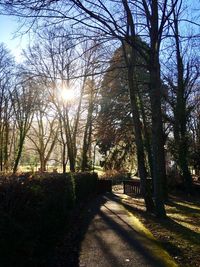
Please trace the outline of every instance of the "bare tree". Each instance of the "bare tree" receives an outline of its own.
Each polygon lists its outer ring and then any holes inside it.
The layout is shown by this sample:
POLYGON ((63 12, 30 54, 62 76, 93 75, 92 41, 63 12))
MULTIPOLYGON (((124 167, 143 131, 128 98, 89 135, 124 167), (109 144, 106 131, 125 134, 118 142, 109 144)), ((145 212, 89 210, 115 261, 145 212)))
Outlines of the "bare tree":
POLYGON ((20 160, 25 140, 26 137, 31 125, 33 118, 35 109, 35 105, 37 97, 36 85, 31 81, 25 79, 25 77, 21 77, 18 79, 20 79, 17 85, 16 84, 14 90, 10 91, 10 98, 11 98, 14 115, 14 120, 16 121, 17 131, 17 143, 14 159, 13 173, 16 173, 20 160), (22 79, 24 78, 25 80, 22 79))
MULTIPOLYGON (((129 86, 132 109, 138 119, 136 101, 134 100, 135 94, 135 84, 131 81, 135 66, 135 60, 134 51, 137 51, 145 60, 149 69, 150 83, 149 90, 152 116, 152 138, 151 142, 152 146, 153 164, 154 197, 155 199, 156 212, 158 216, 165 216, 164 200, 167 196, 164 145, 164 140, 161 103, 160 52, 161 42, 165 32, 168 34, 168 19, 172 16, 178 0, 174 1, 167 0, 161 1, 156 0, 148 1, 144 0, 136 1, 123 0, 109 1, 98 0, 93 2, 88 0, 83 1, 77 0, 61 1, 15 1, 2 3, 7 9, 7 13, 27 18, 32 18, 31 22, 36 25, 40 18, 47 26, 54 23, 64 23, 67 21, 74 29, 78 29, 82 34, 82 38, 92 38, 97 35, 103 40, 116 40, 123 45, 128 45, 132 48, 131 59, 129 62, 130 82, 129 86), (149 49, 139 45, 137 41, 137 34, 146 39, 149 45, 149 49), (82 26, 90 29, 90 33, 81 30, 82 26)), ((138 153, 142 155, 143 145, 141 141, 139 128, 138 131, 138 153)), ((134 127, 139 127, 135 120, 134 127)), ((81 35, 76 33, 80 38, 81 35)), ((142 160, 140 160, 143 166, 142 160)))
POLYGON ((200 152, 200 92, 199 83, 197 83, 194 97, 193 101, 195 102, 195 106, 193 110, 192 111, 189 122, 190 138, 190 155, 189 159, 190 161, 190 165, 193 166, 194 170, 195 170, 195 174, 198 178, 199 180, 200 174, 200 156, 199 158, 200 152))
POLYGON ((174 143, 175 157, 178 167, 179 165, 180 172, 183 177, 184 183, 187 191, 191 193, 192 189, 192 179, 188 164, 189 152, 189 145, 188 141, 189 133, 187 127, 192 110, 194 107, 194 101, 191 101, 192 95, 195 89, 197 81, 199 77, 199 63, 197 57, 191 52, 194 48, 193 44, 189 37, 183 39, 181 36, 181 32, 179 24, 183 15, 183 7, 181 0, 176 9, 173 10, 173 15, 170 20, 170 24, 172 33, 172 43, 174 54, 172 50, 173 59, 170 61, 175 61, 175 64, 173 64, 173 69, 170 70, 170 74, 165 78, 168 84, 170 92, 168 96, 168 100, 172 108, 173 116, 173 123, 174 143))
MULTIPOLYGON (((94 34, 96 31, 101 32, 102 35, 118 39, 123 45, 126 44, 130 46, 132 50, 131 57, 132 63, 128 64, 129 68, 129 81, 130 99, 132 107, 133 117, 137 119, 134 124, 137 129, 137 143, 139 164, 143 165, 143 143, 141 142, 139 124, 139 116, 136 104, 135 92, 135 85, 132 76, 134 72, 135 65, 133 60, 135 59, 134 54, 135 49, 148 60, 146 53, 138 45, 136 41, 136 31, 134 5, 126 0, 118 1, 112 5, 109 0, 107 4, 100 0, 94 3, 90 1, 73 1, 68 1, 69 5, 64 5, 65 9, 62 13, 59 8, 59 3, 54 13, 50 12, 52 5, 56 5, 54 1, 50 3, 44 1, 42 5, 39 3, 30 4, 26 5, 23 3, 20 10, 17 2, 12 3, 11 8, 14 8, 14 12, 19 12, 23 16, 29 16, 27 11, 29 11, 36 16, 43 14, 47 14, 44 10, 50 11, 49 15, 53 15, 65 19, 69 18, 66 12, 67 7, 71 9, 70 4, 76 8, 73 15, 73 21, 78 22, 90 28, 94 34), (38 12, 34 12, 36 8, 38 12)), ((162 18, 161 28, 158 31, 158 25, 159 21, 158 14, 158 5, 157 1, 152 1, 152 3, 147 6, 145 0, 141 2, 139 2, 139 6, 148 17, 147 23, 146 27, 150 29, 150 41, 151 51, 149 59, 149 66, 152 66, 150 72, 151 95, 152 115, 152 121, 153 131, 152 135, 153 155, 154 182, 155 198, 157 213, 160 216, 165 216, 165 213, 163 199, 163 178, 165 175, 165 168, 163 143, 162 122, 161 114, 160 91, 159 52, 160 43, 163 27, 165 23, 166 11, 162 18), (152 17, 148 9, 148 8, 152 8, 152 17)), ((145 180, 146 173, 142 174, 145 168, 141 168, 140 174, 144 179, 142 177, 142 185, 145 180)), ((165 1, 164 6, 167 5, 167 1, 165 1)))
POLYGON ((77 137, 79 133, 81 115, 82 111, 82 103, 87 77, 91 71, 92 59, 92 53, 89 46, 97 47, 97 44, 84 43, 77 47, 70 37, 69 33, 61 27, 57 27, 50 30, 45 30, 39 37, 42 43, 41 45, 37 44, 30 48, 25 53, 27 67, 23 70, 30 77, 35 80, 39 79, 42 81, 41 85, 49 96, 49 100, 53 103, 59 118, 61 140, 63 147, 62 157, 63 171, 66 172, 66 161, 69 160, 70 170, 75 172, 75 168, 77 153, 77 137), (74 78, 76 72, 78 79, 74 78), (73 94, 70 99, 70 94, 73 94))
POLYGON ((44 94, 40 96, 41 99, 39 105, 37 104, 35 115, 30 128, 29 134, 27 135, 28 139, 33 143, 34 149, 39 156, 40 164, 40 171, 42 172, 46 171, 46 167, 47 163, 50 158, 54 148, 55 148, 56 143, 58 134, 59 127, 59 123, 57 117, 57 113, 48 106, 50 106, 48 101, 44 94))
MULTIPOLYGON (((174 8, 176 3, 171 6, 167 0, 162 3, 162 4, 157 1, 152 1, 148 4, 145 0, 138 4, 141 11, 146 18, 146 24, 145 26, 148 33, 150 44, 149 56, 146 56, 146 52, 138 46, 136 39, 136 31, 135 18, 133 10, 134 6, 128 1, 124 0, 121 7, 125 14, 124 20, 126 24, 126 28, 122 28, 122 26, 118 24, 118 20, 111 13, 109 7, 106 7, 102 1, 98 1, 98 4, 92 4, 87 1, 83 2, 79 1, 72 1, 77 7, 83 11, 86 15, 84 22, 90 17, 98 24, 92 24, 92 27, 97 27, 104 32, 120 40, 122 44, 126 43, 132 47, 131 60, 131 65, 129 62, 129 82, 130 98, 132 107, 133 117, 137 119, 138 117, 138 121, 134 123, 136 132, 138 132, 136 140, 138 141, 137 149, 139 157, 139 161, 142 165, 142 160, 144 157, 142 151, 143 144, 138 140, 142 140, 139 128, 139 114, 138 116, 135 94, 135 85, 131 82, 133 78, 135 62, 134 61, 135 57, 134 53, 135 49, 146 59, 149 66, 150 78, 150 94, 152 114, 152 134, 153 168, 154 192, 157 216, 165 216, 165 212, 163 199, 164 191, 163 185, 166 184, 164 146, 162 122, 161 111, 161 91, 160 72, 159 51, 164 27, 167 21, 167 18, 170 17, 174 8), (99 13, 101 9, 103 13, 99 13)), ((145 168, 141 168, 140 175, 146 177, 142 173, 145 168)))
POLYGON ((87 80, 86 85, 85 91, 85 95, 87 95, 88 101, 87 116, 85 125, 83 141, 82 156, 81 161, 82 159, 81 166, 81 170, 84 171, 91 169, 91 165, 89 163, 89 158, 91 161, 91 150, 92 138, 93 118, 93 114, 95 106, 95 102, 96 90, 94 80, 87 80))
POLYGON ((38 76, 42 82, 43 90, 45 90, 49 97, 49 101, 53 103, 62 122, 62 126, 64 127, 64 132, 66 141, 68 158, 69 158, 70 168, 71 172, 75 170, 75 151, 72 134, 72 129, 70 119, 70 106, 67 102, 65 103, 65 99, 61 99, 64 92, 67 94, 70 89, 71 85, 69 79, 74 70, 73 64, 74 56, 73 43, 64 35, 67 35, 67 32, 63 30, 64 29, 59 27, 53 30, 45 31, 38 37, 42 40, 42 45, 37 44, 29 48, 29 51, 25 52, 26 61, 28 66, 28 75, 34 79, 38 80, 38 76), (59 35, 58 39, 54 33, 56 30, 59 35))
POLYGON ((9 150, 10 125, 10 121, 12 114, 12 109, 10 101, 9 90, 11 90, 14 72, 14 62, 11 56, 8 51, 3 44, 0 44, 0 170, 5 172, 8 168, 9 150))

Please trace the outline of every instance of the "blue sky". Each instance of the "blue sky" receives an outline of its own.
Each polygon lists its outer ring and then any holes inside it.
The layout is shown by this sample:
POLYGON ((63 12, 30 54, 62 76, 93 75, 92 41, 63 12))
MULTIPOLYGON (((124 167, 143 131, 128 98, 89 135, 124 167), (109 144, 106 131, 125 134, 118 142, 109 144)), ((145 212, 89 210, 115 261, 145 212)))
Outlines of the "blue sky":
POLYGON ((20 60, 20 55, 22 48, 26 47, 27 39, 26 37, 19 38, 14 38, 14 33, 16 33, 18 28, 18 24, 15 18, 8 16, 2 16, 1 14, 0 19, 0 43, 4 42, 6 46, 12 53, 16 58, 16 60, 20 60))
MULTIPOLYGON (((27 35, 22 37, 14 38, 13 34, 17 32, 18 26, 17 19, 13 17, 0 15, 0 43, 3 42, 5 43, 7 47, 12 53, 15 57, 17 61, 20 61, 20 56, 22 48, 25 48, 28 43, 28 39, 29 40, 27 35)), ((188 0, 187 2, 190 6, 192 10, 188 11, 190 15, 199 14, 200 2, 200 0, 188 0)))

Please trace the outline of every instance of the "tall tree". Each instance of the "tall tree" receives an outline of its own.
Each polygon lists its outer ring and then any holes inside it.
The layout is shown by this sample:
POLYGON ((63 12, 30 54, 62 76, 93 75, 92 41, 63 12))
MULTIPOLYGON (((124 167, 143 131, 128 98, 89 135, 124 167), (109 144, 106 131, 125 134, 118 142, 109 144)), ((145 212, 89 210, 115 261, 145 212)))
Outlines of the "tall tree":
POLYGON ((135 147, 134 142, 133 125, 129 98, 128 87, 127 69, 126 68, 123 55, 122 48, 118 48, 114 53, 110 61, 110 65, 104 75, 99 93, 100 97, 99 103, 100 107, 97 120, 97 136, 100 149, 101 153, 103 153, 105 158, 105 169, 114 168, 119 170, 123 169, 126 161, 126 156, 129 157, 129 152, 133 152, 135 147), (122 153, 124 158, 121 158, 122 153), (126 146, 119 144, 126 144, 126 146))
MULTIPOLYGON (((134 132, 134 140, 136 144, 137 152, 137 158, 139 175, 141 180, 141 188, 145 201, 148 211, 152 211, 153 207, 153 202, 151 199, 151 193, 148 186, 147 181, 147 171, 145 159, 145 150, 143 137, 142 124, 140 117, 141 116, 139 107, 138 103, 139 83, 140 81, 140 86, 143 86, 142 81, 142 75, 144 79, 146 71, 148 70, 144 68, 144 60, 143 63, 138 60, 139 58, 137 52, 128 45, 124 45, 116 51, 114 56, 112 60, 112 64, 108 72, 105 76, 104 84, 105 84, 108 92, 103 93, 108 97, 102 100, 102 107, 107 107, 112 110, 114 108, 114 113, 111 118, 111 120, 115 118, 119 126, 113 125, 116 130, 118 127, 119 136, 123 136, 122 132, 126 131, 125 130, 124 125, 127 128, 126 124, 129 123, 129 131, 130 135, 124 134, 126 137, 129 136, 129 142, 126 141, 127 145, 132 140, 133 143, 133 138, 130 139, 134 132), (127 123, 121 125, 120 124, 120 120, 127 123), (133 122, 134 128, 133 130, 130 126, 133 122), (113 94, 116 90, 116 96, 113 98, 113 94), (127 101, 127 105, 124 109, 125 101, 127 101), (110 99, 110 102, 107 101, 110 99)), ((114 119, 113 122, 110 122, 110 127, 115 121, 114 119)), ((141 42, 138 37, 136 41, 141 42)), ((108 111, 107 116, 111 113, 108 111)), ((116 155, 116 150, 114 152, 116 155)))
POLYGON ((12 105, 14 113, 14 119, 16 122, 18 135, 17 136, 17 144, 14 158, 13 173, 16 173, 19 165, 25 140, 26 137, 31 125, 33 119, 35 108, 36 101, 37 97, 36 85, 31 81, 25 79, 25 77, 22 77, 19 82, 18 85, 15 86, 14 90, 10 92, 11 102, 12 100, 12 105))
MULTIPOLYGON (((77 28, 81 32, 83 39, 88 37, 85 30, 81 31, 81 24, 90 29, 90 38, 97 34, 104 40, 108 39, 117 40, 123 44, 129 45, 132 50, 130 59, 128 58, 130 76, 134 73, 133 70, 135 68, 134 59, 134 48, 145 59, 149 67, 150 83, 150 98, 152 114, 152 141, 153 167, 154 189, 154 195, 156 207, 156 212, 158 216, 165 216, 164 199, 164 193, 166 196, 165 154, 164 156, 164 140, 161 110, 161 92, 160 69, 160 50, 162 38, 165 31, 168 19, 172 16, 173 11, 177 4, 178 0, 172 2, 168 0, 161 1, 155 0, 150 1, 142 0, 136 2, 127 0, 111 1, 106 1, 98 0, 93 2, 88 0, 83 1, 77 0, 61 1, 38 1, 34 2, 13 0, 12 3, 6 1, 4 4, 7 8, 9 14, 16 14, 25 18, 29 17, 34 18, 34 23, 39 18, 46 19, 51 19, 50 23, 63 22, 68 21, 73 28, 77 28), (150 47, 149 51, 139 46, 136 40, 136 35, 139 33, 147 39, 150 47)), ((135 84, 133 84, 134 79, 131 77, 129 86, 132 109, 137 116, 137 107, 135 104, 134 96, 135 84)), ((138 142, 138 149, 143 146, 142 142, 140 146, 138 142)), ((140 130, 138 129, 138 136, 140 140, 140 130)), ((136 128, 138 124, 134 123, 136 128)), ((141 166, 143 164, 141 159, 141 166)))
POLYGON ((189 132, 187 127, 192 109, 194 108, 194 104, 191 100, 192 95, 196 86, 196 82, 199 76, 199 66, 198 61, 196 56, 192 55, 191 50, 195 49, 191 44, 191 40, 182 41, 184 40, 181 37, 181 31, 179 25, 182 15, 183 9, 182 2, 181 0, 176 9, 173 10, 173 15, 170 21, 173 39, 172 41, 173 49, 175 48, 175 53, 171 55, 174 56, 176 62, 173 66, 172 74, 168 74, 166 80, 168 83, 168 88, 171 90, 168 97, 169 102, 172 107, 173 115, 173 126, 175 154, 175 158, 181 174, 183 178, 185 186, 188 192, 192 192, 192 177, 189 168, 188 164, 189 152, 189 142, 188 144, 189 132), (187 48, 184 46, 187 41, 187 48))
POLYGON ((67 151, 71 171, 75 171, 76 148, 74 143, 74 139, 72 126, 70 117, 71 111, 71 104, 68 95, 72 93, 75 88, 71 88, 73 82, 70 81, 70 77, 74 71, 74 65, 73 61, 75 56, 74 51, 73 44, 70 39, 68 34, 62 27, 58 27, 55 29, 46 30, 41 33, 40 37, 43 43, 43 45, 36 44, 32 47, 25 53, 27 65, 28 66, 27 71, 29 76, 37 80, 38 76, 42 81, 42 85, 46 91, 49 96, 49 100, 53 103, 62 121, 62 126, 64 127, 64 131, 61 133, 64 133, 66 141, 67 151), (59 36, 57 37, 55 34, 55 30, 59 36))
MULTIPOLYGON (((154 0, 148 3, 144 0, 138 4, 146 18, 146 30, 147 30, 150 43, 149 57, 147 57, 143 50, 138 45, 136 39, 136 28, 134 12, 134 6, 129 1, 125 0, 121 1, 121 7, 124 12, 125 16, 123 20, 126 24, 125 30, 118 23, 118 18, 111 13, 109 7, 99 0, 97 4, 93 4, 89 1, 72 1, 76 6, 86 14, 86 21, 89 17, 98 24, 93 23, 91 27, 97 27, 105 33, 119 39, 124 44, 125 41, 131 48, 130 59, 127 55, 127 61, 129 81, 129 92, 132 111, 134 119, 134 123, 136 138, 136 142, 138 158, 138 163, 140 167, 140 172, 142 184, 144 183, 143 187, 145 187, 146 173, 145 173, 143 145, 139 126, 139 117, 135 92, 136 87, 133 81, 133 77, 135 65, 135 49, 141 53, 148 62, 150 75, 150 94, 152 114, 152 142, 153 164, 154 195, 157 215, 160 217, 165 217, 164 198, 164 194, 166 191, 166 179, 163 129, 161 111, 161 91, 160 70, 159 51, 164 28, 168 18, 170 17, 176 4, 176 2, 171 5, 168 0, 166 0, 160 3, 156 0, 154 0)), ((126 56, 126 51, 124 55, 126 56)), ((116 5, 114 7, 115 10, 116 5)))
POLYGON ((81 161, 81 170, 83 171, 90 170, 91 168, 91 163, 90 165, 91 159, 91 151, 92 137, 93 127, 94 117, 93 119, 94 113, 93 115, 94 111, 96 102, 95 100, 97 93, 96 86, 94 80, 89 80, 91 79, 87 80, 85 90, 85 95, 87 98, 87 114, 84 132, 83 140, 83 144, 81 161))
POLYGON ((199 158, 200 152, 200 91, 199 84, 197 84, 196 89, 196 93, 194 99, 195 103, 195 107, 192 112, 190 118, 189 125, 190 133, 190 155, 191 155, 189 159, 190 159, 190 165, 193 166, 194 170, 195 170, 195 174, 198 178, 199 180, 200 174, 200 156, 199 158))
POLYGON ((9 92, 11 89, 13 85, 12 83, 14 74, 14 62, 9 52, 6 48, 4 44, 0 44, 0 170, 5 172, 8 168, 9 158, 9 145, 10 129, 10 125, 12 113, 12 109, 9 92))
POLYGON ((52 110, 48 102, 47 97, 46 99, 43 91, 43 95, 39 97, 43 98, 38 101, 37 105, 34 118, 31 125, 29 133, 27 136, 30 141, 32 142, 33 146, 33 150, 39 155, 40 165, 40 171, 42 172, 46 171, 46 167, 47 163, 50 158, 54 148, 55 148, 56 143, 58 134, 59 127, 59 123, 57 117, 57 113, 53 111, 52 110))

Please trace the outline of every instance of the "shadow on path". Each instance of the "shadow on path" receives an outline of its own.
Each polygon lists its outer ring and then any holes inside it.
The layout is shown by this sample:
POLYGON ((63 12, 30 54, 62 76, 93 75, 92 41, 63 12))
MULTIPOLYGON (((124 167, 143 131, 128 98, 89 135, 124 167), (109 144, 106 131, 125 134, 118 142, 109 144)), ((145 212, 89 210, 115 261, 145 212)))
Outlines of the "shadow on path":
MULTIPOLYGON (((93 219, 90 224, 87 231, 82 237, 82 244, 80 244, 79 259, 80 261, 79 266, 92 267, 107 267, 114 266, 112 267, 135 266, 169 266, 160 258, 155 256, 157 251, 159 253, 159 249, 157 246, 156 241, 149 239, 139 232, 135 230, 134 226, 131 225, 129 216, 126 210, 120 205, 117 197, 112 194, 108 194, 101 197, 101 208, 97 206, 91 213, 93 219), (151 253, 153 248, 155 253, 151 253)), ((100 204, 97 200, 96 205, 100 204)))
MULTIPOLYGON (((135 208, 133 209, 131 206, 121 202, 121 198, 111 193, 105 195, 99 196, 86 205, 83 210, 78 213, 70 230, 68 236, 66 236, 65 241, 58 249, 58 252, 51 267, 126 267, 146 267, 177 266, 172 260, 167 253, 160 248, 157 241, 150 238, 140 231, 138 229, 131 220, 132 216, 127 211, 134 214, 135 208), (167 260, 163 260, 162 256, 167 258, 167 260), (158 254, 162 251, 162 255, 158 254)), ((141 212, 145 215, 145 211, 138 211, 141 212)))
POLYGON ((97 196, 97 197, 93 199, 88 203, 81 210, 79 206, 78 208, 76 214, 73 219, 72 218, 73 223, 70 230, 67 232, 69 232, 60 246, 57 248, 56 255, 50 267, 79 267, 79 256, 82 242, 90 224, 93 219, 98 212, 99 212, 100 208, 107 200, 101 197, 102 196, 97 196))

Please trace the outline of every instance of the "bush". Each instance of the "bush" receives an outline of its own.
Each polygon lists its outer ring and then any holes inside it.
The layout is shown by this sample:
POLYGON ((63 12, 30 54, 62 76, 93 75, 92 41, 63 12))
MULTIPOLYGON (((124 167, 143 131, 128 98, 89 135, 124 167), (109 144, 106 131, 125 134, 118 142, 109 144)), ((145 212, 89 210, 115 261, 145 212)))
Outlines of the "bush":
POLYGON ((85 172, 87 173, 76 173, 72 176, 74 176, 75 185, 75 189, 76 201, 79 202, 84 200, 90 195, 95 192, 96 192, 96 188, 98 176, 96 173, 89 173, 85 172))
POLYGON ((0 266, 21 266, 50 266, 47 260, 52 258, 52 254, 57 243, 59 241, 67 227, 69 227, 70 216, 75 204, 86 199, 91 193, 95 191, 96 185, 97 175, 85 173, 81 174, 47 174, 39 176, 22 178, 18 177, 12 177, 12 179, 5 179, 0 186, 0 266))

